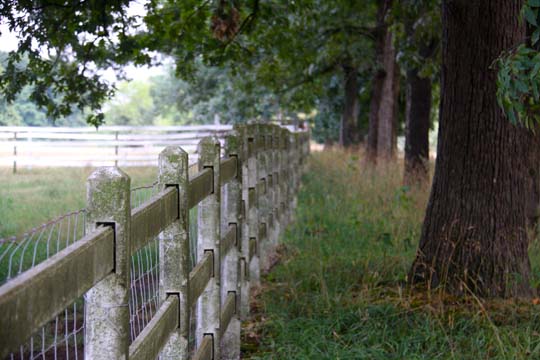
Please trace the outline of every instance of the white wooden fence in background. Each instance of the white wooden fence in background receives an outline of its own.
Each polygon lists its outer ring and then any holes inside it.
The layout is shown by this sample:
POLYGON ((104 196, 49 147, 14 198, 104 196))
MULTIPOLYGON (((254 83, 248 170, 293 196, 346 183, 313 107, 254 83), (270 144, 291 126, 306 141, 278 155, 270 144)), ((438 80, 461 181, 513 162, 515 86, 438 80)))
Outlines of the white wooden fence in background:
POLYGON ((197 145, 201 138, 212 135, 216 135, 221 139, 232 129, 232 125, 198 125, 196 126, 143 126, 139 127, 125 126, 104 126, 97 129, 93 127, 78 128, 58 127, 0 127, 0 166, 12 166, 15 172, 18 167, 58 167, 67 166, 71 167, 102 166, 114 165, 119 166, 157 166, 157 155, 167 146, 180 146, 190 153, 194 153, 197 145))

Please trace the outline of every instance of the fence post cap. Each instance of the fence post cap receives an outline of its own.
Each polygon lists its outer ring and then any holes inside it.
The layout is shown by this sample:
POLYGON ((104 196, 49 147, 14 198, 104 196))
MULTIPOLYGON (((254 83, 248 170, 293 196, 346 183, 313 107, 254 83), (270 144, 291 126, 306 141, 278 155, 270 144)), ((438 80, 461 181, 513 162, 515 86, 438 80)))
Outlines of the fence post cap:
POLYGON ((130 177, 123 171, 119 168, 115 167, 101 167, 91 173, 87 180, 87 197, 89 210, 95 210, 97 214, 105 213, 109 209, 98 209, 104 206, 104 204, 110 204, 110 206, 119 206, 115 204, 115 199, 122 198, 123 201, 123 191, 129 191, 130 185, 130 177), (96 205, 96 209, 92 208, 96 205))
POLYGON ((180 160, 180 157, 187 153, 186 151, 179 146, 177 146, 171 145, 173 146, 168 146, 163 149, 159 154, 159 158, 164 157, 172 158, 170 159, 173 160, 175 159, 172 157, 177 157, 178 160, 180 160))

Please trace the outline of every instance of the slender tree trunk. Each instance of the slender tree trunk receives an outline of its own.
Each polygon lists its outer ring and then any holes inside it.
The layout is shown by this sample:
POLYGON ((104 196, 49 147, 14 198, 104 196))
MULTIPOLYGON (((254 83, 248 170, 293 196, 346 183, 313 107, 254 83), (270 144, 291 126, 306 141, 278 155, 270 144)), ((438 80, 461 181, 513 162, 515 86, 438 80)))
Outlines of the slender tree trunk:
POLYGON ((395 157, 397 153, 397 134, 399 115, 400 106, 399 105, 400 81, 400 69, 395 56, 395 51, 394 53, 394 63, 393 82, 392 86, 393 92, 392 94, 393 98, 393 103, 394 107, 392 123, 392 137, 391 158, 395 157))
POLYGON ((391 32, 387 32, 385 42, 383 57, 383 64, 386 75, 383 81, 378 114, 378 121, 377 158, 388 159, 394 158, 395 152, 395 146, 397 115, 397 97, 399 89, 397 66, 395 58, 395 49, 393 45, 393 36, 391 32))
POLYGON ((344 147, 349 147, 358 143, 360 139, 358 124, 358 114, 359 110, 358 97, 358 85, 357 68, 350 65, 343 65, 344 83, 344 87, 345 101, 340 129, 340 145, 344 147))
POLYGON ((431 79, 418 77, 418 69, 412 69, 407 71, 406 108, 405 158, 404 181, 405 185, 420 185, 428 183, 429 175, 428 167, 429 163, 429 130, 432 95, 432 84, 431 79))
POLYGON ((394 157, 396 148, 397 106, 397 99, 399 91, 399 73, 396 61, 396 53, 393 44, 393 34, 388 29, 385 18, 391 6, 392 0, 379 0, 379 6, 377 18, 378 22, 376 36, 376 45, 377 61, 380 67, 377 71, 373 79, 372 86, 372 95, 370 112, 368 142, 367 150, 368 156, 368 160, 375 163, 377 158, 390 159, 394 157))
POLYGON ((377 23, 376 30, 374 33, 377 69, 372 80, 371 99, 370 103, 369 124, 367 147, 367 158, 369 162, 376 163, 379 145, 379 124, 381 103, 385 81, 387 77, 387 70, 384 65, 385 61, 385 51, 387 48, 388 30, 388 26, 385 19, 391 6, 392 0, 378 0, 377 23))
POLYGON ((496 99, 496 71, 490 66, 502 51, 512 48, 523 41, 525 28, 520 24, 520 10, 524 1, 490 0, 443 0, 443 53, 439 141, 434 179, 422 231, 418 252, 410 273, 412 283, 425 283, 432 286, 444 285, 448 291, 459 295, 470 292, 489 297, 529 296, 531 292, 526 210, 531 188, 530 163, 533 135, 522 128, 511 125, 498 106, 496 99))

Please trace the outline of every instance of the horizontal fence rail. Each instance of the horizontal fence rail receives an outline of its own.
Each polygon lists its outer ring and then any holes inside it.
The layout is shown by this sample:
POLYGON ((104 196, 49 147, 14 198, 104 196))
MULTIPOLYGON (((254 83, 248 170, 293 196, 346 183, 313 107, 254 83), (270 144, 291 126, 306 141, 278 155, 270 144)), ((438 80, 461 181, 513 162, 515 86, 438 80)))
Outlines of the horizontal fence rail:
MULTIPOLYGON (((7 280, 0 288, 0 358, 32 358, 34 353, 31 337, 66 308, 84 295, 84 331, 79 338, 74 357, 90 359, 213 359, 240 359, 240 323, 249 313, 248 298, 251 289, 259 284, 260 271, 266 271, 280 234, 293 217, 295 197, 308 153, 309 132, 293 133, 277 125, 254 124, 237 126, 226 136, 223 149, 217 136, 203 138, 198 145, 198 171, 189 166, 188 153, 178 146, 169 146, 159 155, 159 177, 155 184, 130 190, 130 178, 118 168, 100 168, 89 177, 85 226, 86 231, 78 239, 35 266, 7 280), (191 229, 190 210, 197 213, 196 234, 191 229), (189 260, 192 253, 198 254, 195 260, 189 260)), ((60 358, 55 347, 53 355, 43 349, 43 358, 60 358)), ((1 246, 19 241, 15 239, 0 241, 1 246)))

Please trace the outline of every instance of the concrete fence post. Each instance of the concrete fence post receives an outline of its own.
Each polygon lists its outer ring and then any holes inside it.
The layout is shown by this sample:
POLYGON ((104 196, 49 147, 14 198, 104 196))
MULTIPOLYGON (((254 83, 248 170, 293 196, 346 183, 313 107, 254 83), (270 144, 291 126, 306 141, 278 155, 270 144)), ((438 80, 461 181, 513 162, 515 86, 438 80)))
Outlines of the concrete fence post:
POLYGON ((280 163, 280 197, 281 219, 282 228, 286 228, 289 220, 288 205, 288 193, 290 186, 290 182, 288 168, 288 150, 287 146, 288 138, 288 129, 282 128, 280 132, 280 152, 281 156, 280 163))
MULTIPOLYGON (((268 260, 267 256, 269 251, 268 232, 270 218, 269 205, 270 180, 268 175, 268 165, 269 161, 268 152, 268 136, 267 125, 262 123, 257 125, 259 133, 260 145, 260 151, 257 158, 258 174, 260 184, 259 187, 260 193, 257 194, 259 201, 258 205, 259 211, 259 227, 266 227, 265 238, 258 236, 259 248, 259 254, 260 268, 261 272, 266 272, 268 268, 268 260)), ((259 230, 257 234, 261 234, 259 230)))
POLYGON ((91 174, 87 182, 87 212, 86 233, 91 233, 100 225, 112 226, 115 231, 115 255, 113 272, 87 292, 84 296, 85 300, 85 359, 91 360, 114 359, 128 359, 130 334, 128 303, 130 287, 130 226, 131 219, 130 196, 130 177, 117 168, 107 167, 98 169, 91 174))
POLYGON ((297 132, 293 134, 293 144, 294 151, 293 149, 294 177, 294 194, 292 206, 293 211, 295 210, 298 203, 298 191, 300 188, 301 163, 302 157, 301 153, 300 138, 300 133, 297 132))
POLYGON ((279 142, 280 136, 279 127, 273 124, 272 129, 272 155, 273 189, 272 209, 273 213, 273 237, 272 239, 274 247, 278 245, 279 237, 281 233, 280 214, 279 208, 280 200, 280 178, 279 173, 280 161, 279 142))
POLYGON ((294 166, 294 136, 290 131, 287 134, 286 144, 287 150, 286 149, 287 167, 287 202, 286 202, 288 217, 288 222, 290 223, 294 221, 293 204, 294 193, 295 189, 294 166))
POLYGON ((249 261, 250 257, 249 250, 250 236, 248 216, 250 207, 249 186, 249 168, 248 164, 249 158, 253 149, 252 143, 248 143, 248 133, 246 125, 236 125, 235 130, 239 138, 239 168, 240 174, 242 203, 241 212, 242 220, 239 228, 240 234, 239 250, 240 252, 239 264, 240 270, 240 305, 239 307, 240 319, 245 320, 249 313, 249 299, 250 291, 249 268, 249 261))
POLYGON ((269 265, 267 256, 269 251, 268 230, 270 217, 269 206, 269 189, 268 164, 269 160, 268 153, 268 137, 267 125, 263 124, 257 124, 259 145, 258 146, 259 150, 257 154, 257 163, 258 181, 260 185, 258 186, 259 192, 257 195, 259 216, 259 223, 257 228, 258 248, 258 255, 260 266, 260 271, 264 272, 267 271, 269 265), (258 228, 260 227, 266 227, 267 230, 265 238, 260 238, 258 228))
POLYGON ((197 312, 196 341, 197 346, 200 346, 205 335, 211 335, 213 339, 213 359, 220 359, 220 317, 221 313, 220 286, 220 214, 220 143, 218 137, 205 137, 198 143, 198 162, 199 172, 210 167, 213 171, 213 193, 199 203, 198 208, 198 222, 197 231, 198 235, 197 254, 197 259, 202 259, 206 252, 211 252, 213 256, 213 276, 198 301, 197 312))
POLYGON ((265 269, 266 273, 270 269, 271 261, 271 255, 274 249, 275 224, 274 223, 274 203, 273 205, 275 189, 274 184, 274 174, 273 167, 274 163, 273 152, 273 132, 272 125, 265 125, 265 155, 266 159, 265 166, 266 180, 267 190, 265 196, 266 197, 267 225, 266 244, 264 256, 265 260, 265 269))
POLYGON ((260 177, 259 162, 260 164, 260 141, 258 125, 248 125, 248 141, 249 151, 251 155, 248 161, 248 175, 249 197, 253 200, 254 204, 249 203, 248 217, 249 239, 250 246, 252 242, 256 243, 254 247, 249 246, 249 256, 248 260, 251 259, 249 263, 249 278, 251 287, 260 285, 260 261, 259 257, 260 253, 260 241, 258 232, 259 226, 260 198, 257 190, 260 177))
POLYGON ((180 305, 180 321, 179 328, 173 332, 161 353, 161 360, 177 360, 188 359, 188 349, 190 320, 190 311, 188 295, 189 284, 190 258, 189 223, 188 189, 189 185, 188 176, 188 154, 178 146, 169 146, 162 151, 159 156, 159 170, 158 181, 160 190, 170 187, 178 188, 179 212, 178 220, 167 227, 159 236, 159 274, 159 294, 161 303, 169 296, 178 296, 180 305))
POLYGON ((224 214, 222 214, 223 223, 222 228, 222 233, 225 233, 232 228, 236 228, 236 245, 226 254, 222 258, 222 280, 221 287, 222 307, 229 293, 234 293, 236 301, 236 313, 231 320, 226 330, 223 334, 222 343, 222 359, 233 360, 240 359, 240 336, 241 326, 238 313, 241 292, 240 263, 240 243, 243 220, 242 211, 242 164, 243 158, 241 138, 237 133, 226 137, 225 153, 227 157, 235 157, 237 160, 237 170, 236 177, 224 186, 223 190, 224 214))

